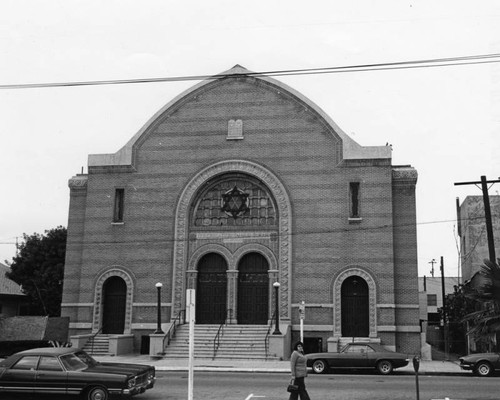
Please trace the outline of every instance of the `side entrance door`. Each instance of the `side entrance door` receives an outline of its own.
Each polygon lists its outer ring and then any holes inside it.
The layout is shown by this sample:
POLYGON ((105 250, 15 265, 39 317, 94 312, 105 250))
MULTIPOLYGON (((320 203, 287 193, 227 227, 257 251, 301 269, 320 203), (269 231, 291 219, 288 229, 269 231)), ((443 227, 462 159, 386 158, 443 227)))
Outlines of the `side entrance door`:
POLYGON ((124 334, 126 303, 126 293, 127 289, 125 281, 121 277, 114 276, 105 281, 103 289, 103 299, 104 301, 103 310, 102 333, 107 334, 124 334))
POLYGON ((368 286, 365 280, 358 276, 351 276, 344 281, 341 288, 341 310, 342 336, 347 337, 369 337, 369 305, 368 286))

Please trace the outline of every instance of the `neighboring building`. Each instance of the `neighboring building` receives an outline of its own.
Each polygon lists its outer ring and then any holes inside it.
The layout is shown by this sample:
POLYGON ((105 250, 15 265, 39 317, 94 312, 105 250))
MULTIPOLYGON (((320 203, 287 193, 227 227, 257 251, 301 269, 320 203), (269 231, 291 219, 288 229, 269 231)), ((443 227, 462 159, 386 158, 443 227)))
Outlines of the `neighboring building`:
MULTIPOLYGON (((443 293, 442 286, 443 282, 441 277, 429 277, 426 276, 418 278, 419 282, 419 292, 421 295, 421 309, 423 312, 421 315, 421 319, 423 319, 429 323, 429 325, 441 325, 441 320, 438 311, 443 305, 443 293)), ((455 289, 455 286, 458 286, 460 282, 460 278, 456 277, 444 277, 445 295, 454 293, 455 289)))
MULTIPOLYGON (((488 240, 487 235, 484 208, 483 196, 467 196, 458 209, 458 233, 461 239, 460 242, 462 277, 464 283, 469 280, 479 271, 484 260, 489 258, 488 240)), ((489 196, 495 249, 497 258, 500 258, 500 195, 489 196)))
MULTIPOLYGON (((419 278, 420 310, 421 312, 420 321, 423 333, 421 354, 424 359, 442 359, 443 355, 446 360, 444 334, 443 336, 444 325, 438 310, 443 307, 443 279, 440 277, 429 277, 425 276, 419 278), (439 349, 443 351, 441 355, 435 351, 439 349)), ((444 277, 444 290, 445 296, 454 293, 456 288, 460 282, 460 278, 456 277, 444 277)), ((455 349, 461 344, 453 342, 455 339, 455 335, 448 333, 447 342, 448 340, 448 350, 455 349)), ((456 329, 448 323, 446 332, 456 329)))
POLYGON ((133 335, 137 350, 142 336, 153 333, 156 327, 157 282, 163 283, 161 309, 164 323, 171 321, 186 308, 186 289, 196 289, 196 324, 218 324, 227 318, 228 324, 267 325, 272 319, 275 302, 273 283, 279 282, 279 313, 282 332, 289 342, 299 337, 299 304, 305 300, 304 337, 320 339, 324 350, 360 338, 379 342, 390 348, 412 353, 420 350, 415 188, 418 173, 410 166, 391 165, 391 146, 362 147, 345 134, 317 105, 283 83, 265 76, 256 76, 238 65, 225 73, 197 84, 167 104, 116 154, 89 155, 88 174, 78 174, 69 180, 70 202, 62 315, 70 317, 71 334, 98 333, 133 335))
MULTIPOLYGON (((461 262, 463 282, 467 285, 474 287, 476 284, 477 273, 480 271, 485 259, 489 259, 488 235, 487 235, 483 196, 467 196, 457 210, 458 227, 458 231, 460 238, 461 262)), ((496 259, 500 258, 500 196, 496 195, 489 195, 490 206, 496 259)), ((495 348, 500 341, 500 332, 495 335, 492 335, 491 340, 486 340, 469 337, 467 341, 468 347, 468 352, 497 351, 495 348)))
POLYGON ((6 277, 6 273, 11 269, 6 265, 0 263, 0 318, 20 316, 21 308, 26 302, 26 295, 21 290, 21 286, 6 277))

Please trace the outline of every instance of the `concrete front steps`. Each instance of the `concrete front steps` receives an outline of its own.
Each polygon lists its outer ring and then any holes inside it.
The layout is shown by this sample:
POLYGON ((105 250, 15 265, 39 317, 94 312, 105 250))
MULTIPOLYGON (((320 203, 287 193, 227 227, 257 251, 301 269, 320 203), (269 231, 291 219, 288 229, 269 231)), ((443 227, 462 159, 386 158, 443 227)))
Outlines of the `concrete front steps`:
POLYGON ((91 337, 86 343, 83 348, 84 351, 91 355, 99 356, 103 356, 110 355, 109 348, 109 335, 102 334, 98 334, 98 335, 91 337))
MULTIPOLYGON (((225 325, 219 342, 219 346, 215 354, 215 359, 244 359, 261 360, 272 359, 272 357, 266 357, 266 337, 269 328, 265 325, 225 325)), ((195 325, 194 339, 195 343, 194 348, 194 358, 214 358, 214 341, 220 325, 195 325)), ((189 355, 189 324, 178 326, 175 336, 165 350, 164 358, 187 358, 189 355)))

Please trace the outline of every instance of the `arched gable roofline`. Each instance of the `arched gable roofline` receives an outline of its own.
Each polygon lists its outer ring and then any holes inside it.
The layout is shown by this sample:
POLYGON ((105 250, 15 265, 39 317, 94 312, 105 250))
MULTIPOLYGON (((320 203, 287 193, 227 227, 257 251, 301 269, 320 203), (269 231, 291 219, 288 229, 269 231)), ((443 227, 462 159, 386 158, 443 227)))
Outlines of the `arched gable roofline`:
POLYGON ((307 109, 312 111, 321 119, 332 134, 342 141, 342 156, 343 160, 356 159, 391 159, 391 146, 361 146, 346 134, 318 105, 302 94, 284 83, 270 77, 258 74, 248 70, 240 65, 236 65, 232 68, 203 81, 189 88, 174 98, 154 114, 143 126, 118 152, 111 154, 103 154, 89 155, 88 164, 89 168, 103 166, 134 166, 134 153, 143 136, 155 125, 168 110, 175 110, 198 93, 205 91, 218 84, 224 79, 234 78, 239 75, 249 77, 266 83, 281 93, 286 93, 299 102, 307 109))

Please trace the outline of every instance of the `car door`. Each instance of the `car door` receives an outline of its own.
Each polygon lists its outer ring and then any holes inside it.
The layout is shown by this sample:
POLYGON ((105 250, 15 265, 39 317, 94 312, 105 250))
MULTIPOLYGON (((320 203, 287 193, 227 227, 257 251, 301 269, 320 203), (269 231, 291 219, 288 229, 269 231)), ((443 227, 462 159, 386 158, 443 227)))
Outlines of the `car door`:
POLYGON ((2 374, 1 384, 6 392, 29 393, 33 393, 35 377, 36 377, 36 367, 40 356, 34 355, 27 355, 22 357, 2 374))
POLYGON ((365 351, 366 345, 352 344, 348 344, 342 349, 340 353, 335 354, 335 357, 331 360, 330 365, 333 368, 365 368, 367 364, 367 359, 365 351))
POLYGON ((496 353, 495 356, 496 357, 492 360, 494 361, 493 364, 495 369, 498 370, 500 369, 500 353, 496 353))
POLYGON ((345 360, 348 368, 366 368, 368 365, 367 350, 366 352, 367 346, 363 344, 351 344, 346 350, 346 356, 345 360))
POLYGON ((63 368, 58 358, 54 356, 41 356, 38 364, 36 377, 34 387, 34 393, 66 394, 67 390, 67 373, 63 368))
POLYGON ((367 363, 367 367, 375 367, 378 359, 379 359, 380 353, 376 351, 376 350, 369 345, 367 345, 366 348, 367 363))

